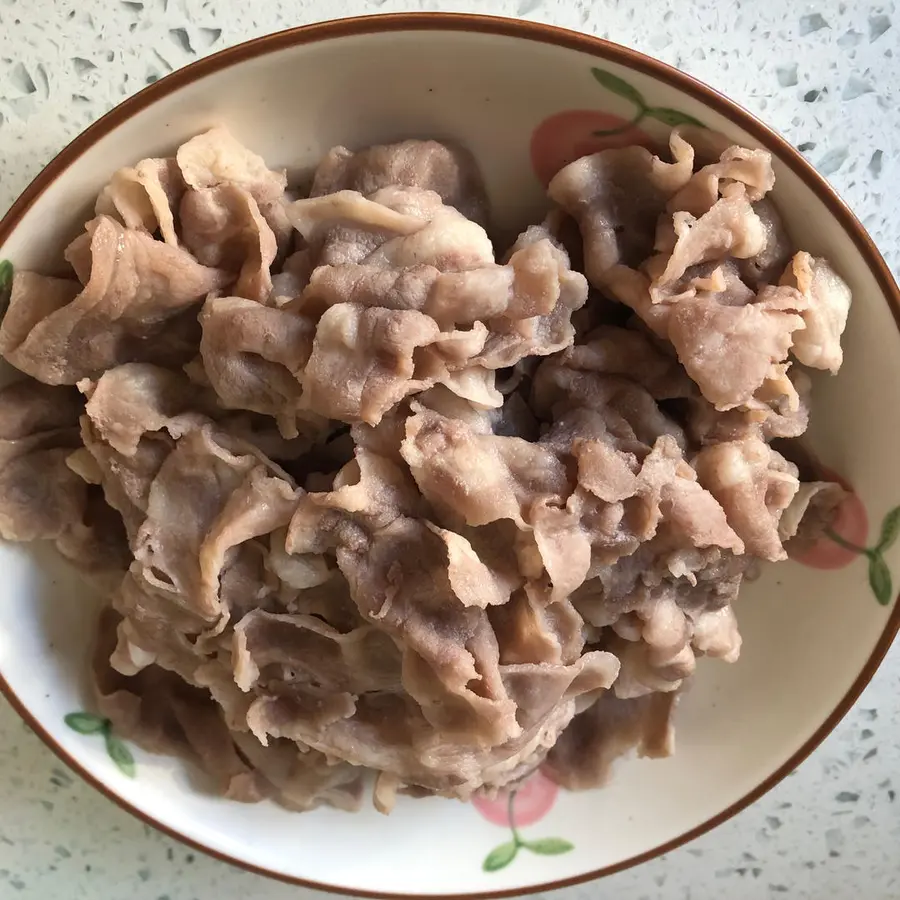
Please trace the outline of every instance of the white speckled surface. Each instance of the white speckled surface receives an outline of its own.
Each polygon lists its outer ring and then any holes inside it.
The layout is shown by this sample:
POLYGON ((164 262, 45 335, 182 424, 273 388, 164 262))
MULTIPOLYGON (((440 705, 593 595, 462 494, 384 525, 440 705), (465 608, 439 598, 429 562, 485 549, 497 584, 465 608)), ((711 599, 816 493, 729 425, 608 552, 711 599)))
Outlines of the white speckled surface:
MULTIPOLYGON (((633 0, 508 0, 463 3, 432 0, 343 0, 339 8, 346 15, 416 9, 490 12, 528 17, 592 32, 651 53, 717 86, 786 133, 834 182, 870 230, 895 271, 900 264, 900 200, 897 195, 900 82, 900 11, 858 0, 764 4, 747 0, 654 0, 652 6, 633 0)), ((599 883, 558 893, 558 898, 626 897, 630 900, 757 900, 763 898, 896 900, 900 895, 900 756, 900 648, 895 648, 856 708, 803 767, 745 813, 677 852, 599 883)), ((125 96, 200 55, 260 34, 332 16, 336 6, 326 0, 268 0, 253 10, 242 0, 0 0, 0 210, 4 210, 46 161, 74 135, 125 96)), ((254 877, 192 852, 135 821, 71 775, 0 700, 0 900, 17 897, 152 900, 217 900, 297 898, 316 894, 254 877)))

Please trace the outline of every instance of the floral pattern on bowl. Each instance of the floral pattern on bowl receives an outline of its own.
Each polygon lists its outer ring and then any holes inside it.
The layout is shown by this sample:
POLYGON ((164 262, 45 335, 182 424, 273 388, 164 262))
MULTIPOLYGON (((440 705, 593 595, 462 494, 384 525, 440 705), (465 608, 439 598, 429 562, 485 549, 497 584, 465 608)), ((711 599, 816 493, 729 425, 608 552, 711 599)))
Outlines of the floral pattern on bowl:
POLYGON ((829 570, 839 569, 849 565, 859 556, 868 558, 868 579, 870 588, 876 600, 882 605, 888 606, 893 598, 893 581, 891 571, 884 558, 884 553, 900 538, 900 506, 892 508, 883 518, 878 540, 868 547, 869 524, 867 511, 860 498, 846 482, 834 472, 826 471, 822 475, 843 485, 848 493, 836 510, 830 524, 820 538, 808 547, 792 555, 794 560, 808 567, 829 570))
POLYGON ((64 718, 65 724, 71 729, 82 735, 102 735, 108 756, 125 775, 133 778, 136 774, 136 765, 133 755, 128 747, 121 739, 114 735, 111 721, 107 718, 83 711, 69 713, 64 718))
POLYGON ((531 136, 530 153, 533 172, 545 186, 560 169, 583 156, 609 149, 638 145, 653 149, 659 143, 639 126, 646 120, 654 120, 670 128, 680 125, 704 126, 699 120, 679 110, 649 105, 640 91, 624 79, 600 68, 592 68, 591 73, 596 81, 609 92, 627 101, 635 110, 630 119, 599 110, 587 109, 566 110, 547 117, 535 129, 531 136))
POLYGON ((498 871, 510 865, 522 849, 540 855, 558 855, 574 850, 574 845, 566 839, 555 837, 527 839, 520 834, 519 828, 531 825, 541 820, 553 806, 559 789, 557 785, 539 770, 513 791, 499 793, 494 799, 475 796, 472 800, 473 805, 483 817, 493 824, 510 828, 511 840, 498 845, 489 852, 481 866, 486 873, 498 871))

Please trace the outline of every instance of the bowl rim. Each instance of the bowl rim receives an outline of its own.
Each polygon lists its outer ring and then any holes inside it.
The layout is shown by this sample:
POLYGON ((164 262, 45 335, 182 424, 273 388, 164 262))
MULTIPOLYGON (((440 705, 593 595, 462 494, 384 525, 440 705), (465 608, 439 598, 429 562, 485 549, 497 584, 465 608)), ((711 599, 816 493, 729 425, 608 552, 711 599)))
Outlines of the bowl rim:
MULTIPOLYGON (((466 31, 522 39, 578 51, 646 74, 697 99, 741 127, 787 166, 820 198, 853 243, 883 293, 900 329, 900 292, 888 266, 864 227, 831 185, 784 137, 736 102, 692 76, 640 52, 601 38, 544 23, 479 14, 423 12, 369 15, 337 19, 305 25, 254 38, 212 54, 175 71, 124 100, 78 135, 41 170, 0 220, 0 247, 6 242, 30 207, 72 164, 108 133, 157 101, 202 78, 248 60, 276 51, 337 38, 408 31, 466 31)), ((520 888, 461 894, 416 894, 352 889, 284 874, 213 849, 140 810, 91 773, 56 741, 16 694, 0 671, 0 691, 18 714, 58 758, 104 796, 141 821, 196 850, 240 868, 290 884, 350 896, 390 900, 460 900, 506 898, 570 887, 623 871, 671 851, 708 832, 751 805, 802 763, 850 710, 875 673, 900 630, 900 601, 898 596, 874 649, 849 690, 815 732, 778 768, 751 791, 714 816, 669 841, 620 862, 579 875, 520 888)))

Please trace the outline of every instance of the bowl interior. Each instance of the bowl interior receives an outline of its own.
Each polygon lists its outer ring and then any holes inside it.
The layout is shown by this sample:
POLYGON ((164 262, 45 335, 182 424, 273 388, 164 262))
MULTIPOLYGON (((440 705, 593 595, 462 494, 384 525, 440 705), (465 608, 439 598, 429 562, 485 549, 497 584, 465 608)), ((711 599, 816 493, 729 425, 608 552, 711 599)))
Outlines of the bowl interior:
MULTIPOLYGON (((2 545, 0 549, 0 676, 45 732, 90 775, 136 809, 200 845, 275 874, 357 892, 455 894, 523 889, 577 877, 628 861, 701 826, 759 787, 805 745, 852 689, 888 626, 891 608, 877 605, 868 588, 864 558, 835 571, 780 564, 746 587, 737 608, 745 645, 738 665, 704 662, 677 715, 677 754, 665 761, 631 760, 618 766, 614 783, 602 791, 559 795, 550 811, 525 837, 565 837, 575 848, 561 855, 523 854, 499 872, 484 872, 481 861, 509 835, 467 805, 445 800, 403 801, 388 819, 368 809, 355 817, 327 810, 297 816, 270 805, 245 806, 210 797, 181 762, 137 752, 138 777, 129 780, 110 764, 101 741, 66 730, 62 716, 89 703, 83 673, 95 601, 49 550, 2 545)), ((596 66, 617 77, 652 106, 680 112, 753 147, 762 133, 747 120, 723 115, 705 96, 607 49, 542 43, 481 23, 477 30, 373 30, 305 43, 270 40, 268 53, 231 53, 238 62, 221 68, 215 59, 127 104, 131 116, 117 119, 53 181, 21 217, 0 250, 18 266, 52 272, 60 267, 62 249, 88 219, 97 192, 115 169, 147 156, 167 155, 189 137, 219 122, 296 181, 334 144, 357 146, 412 136, 456 139, 473 150, 488 181, 499 243, 542 216, 546 201, 529 159, 531 135, 542 121, 567 109, 633 117, 634 95, 602 85, 590 71, 596 66)), ((893 462, 900 426, 900 406, 882 402, 884 385, 900 382, 900 336, 883 290, 841 222, 799 173, 800 157, 776 159, 776 200, 799 247, 828 257, 854 290, 855 302, 844 344, 846 361, 839 378, 816 379, 810 442, 823 461, 850 481, 868 511, 874 544, 884 513, 900 502, 900 474, 893 462)), ((900 547, 885 552, 886 563, 900 574, 900 547)), ((650 120, 641 127, 661 135, 667 128, 650 120)))

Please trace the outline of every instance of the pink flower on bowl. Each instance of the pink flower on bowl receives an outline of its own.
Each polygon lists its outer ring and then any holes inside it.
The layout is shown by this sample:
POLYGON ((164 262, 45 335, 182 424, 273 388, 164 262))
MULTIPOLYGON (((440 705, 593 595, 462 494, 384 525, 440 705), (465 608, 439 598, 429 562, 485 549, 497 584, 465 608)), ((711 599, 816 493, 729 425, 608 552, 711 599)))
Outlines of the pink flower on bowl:
POLYGON ((692 116, 682 111, 666 107, 651 106, 636 87, 613 72, 593 67, 590 72, 594 80, 609 93, 625 101, 631 106, 632 118, 627 118, 596 109, 565 110, 547 117, 533 131, 530 146, 532 169, 542 184, 547 185, 560 169, 582 157, 605 150, 639 145, 658 151, 658 142, 638 126, 646 120, 654 120, 671 128, 682 125, 705 126, 692 116))
POLYGON ((582 157, 607 149, 639 145, 653 149, 654 143, 650 136, 627 119, 597 110, 585 109, 573 109, 554 114, 543 120, 533 132, 530 145, 532 169, 542 184, 547 185, 556 173, 569 164, 582 157))
POLYGON ((840 543, 828 535, 824 535, 808 547, 792 556, 796 561, 809 567, 827 570, 843 568, 851 563, 859 556, 862 549, 866 547, 869 531, 868 515, 860 498, 845 481, 832 471, 825 470, 822 477, 836 482, 850 492, 837 508, 829 527, 831 532, 845 543, 840 543))
MULTIPOLYGON (((553 807, 558 791, 557 785, 539 771, 516 789, 512 804, 515 827, 524 827, 535 823, 542 819, 553 807)), ((479 796, 473 797, 472 803, 485 819, 495 825, 509 827, 513 825, 510 819, 510 796, 508 792, 501 792, 494 800, 479 796)))

